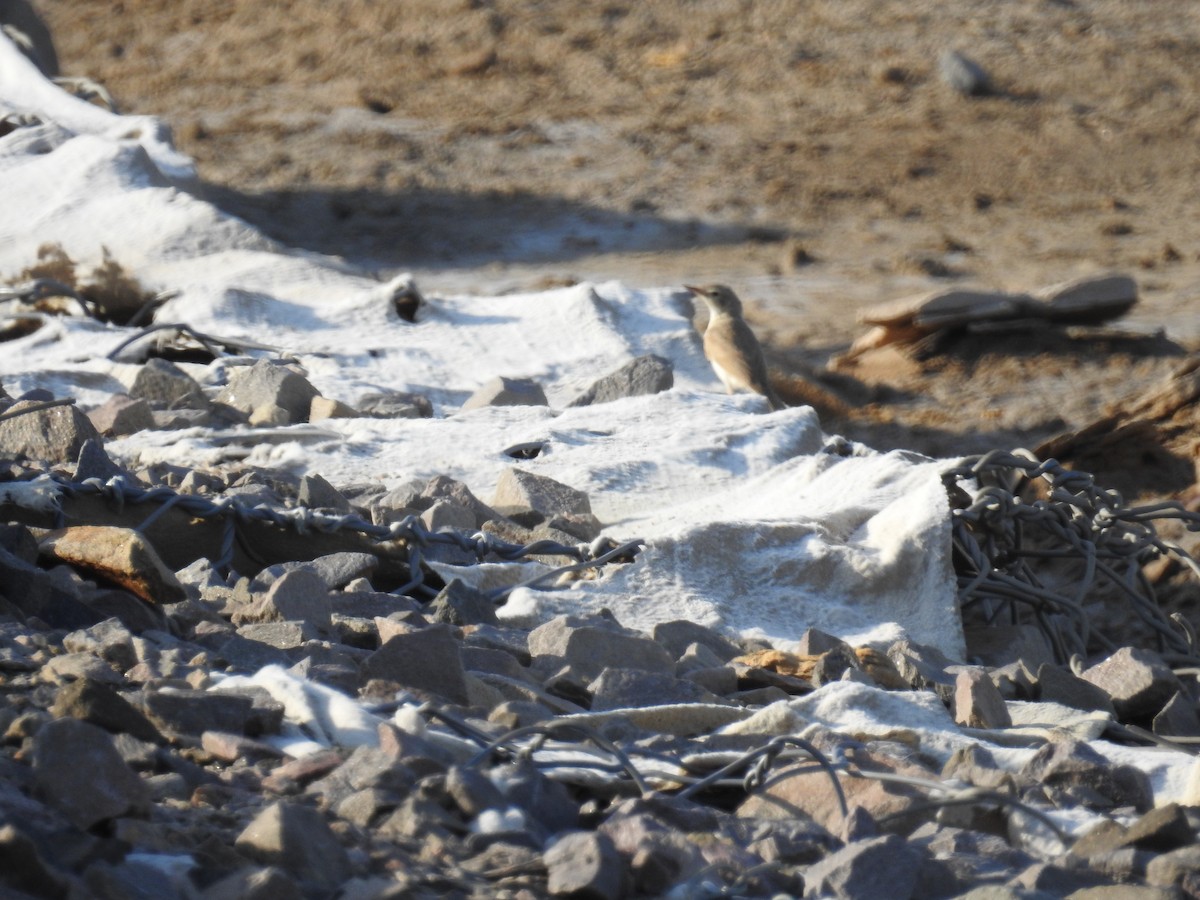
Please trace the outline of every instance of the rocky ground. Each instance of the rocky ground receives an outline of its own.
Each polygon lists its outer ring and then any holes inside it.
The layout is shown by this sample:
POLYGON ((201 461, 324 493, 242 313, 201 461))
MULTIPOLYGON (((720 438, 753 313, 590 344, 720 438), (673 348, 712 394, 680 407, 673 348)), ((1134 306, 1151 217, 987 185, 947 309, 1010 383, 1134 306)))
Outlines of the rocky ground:
MULTIPOLYGON (((863 649, 811 630, 794 653, 726 637, 689 621, 666 622, 641 635, 606 615, 555 618, 530 630, 499 622, 494 598, 411 567, 408 547, 420 544, 425 560, 496 560, 533 540, 558 540, 541 560, 570 563, 596 527, 566 487, 532 474, 503 480, 490 506, 447 476, 395 490, 338 491, 318 477, 234 467, 199 472, 165 465, 128 473, 104 453, 102 434, 194 424, 197 416, 248 416, 268 405, 285 410, 298 395, 323 408, 301 376, 265 361, 244 369, 221 397, 209 398, 182 370, 158 359, 145 363, 130 392, 87 414, 39 395, 4 403, 0 449, 8 464, 0 541, 0 884, 6 897, 274 898, 788 896, 866 898, 1175 898, 1200 896, 1195 784, 1157 806, 1144 770, 1105 759, 1085 742, 1097 737, 1168 748, 1183 763, 1200 726, 1181 663, 1196 663, 1182 637, 1156 651, 1115 642, 1085 665, 1055 652, 1061 639, 1091 642, 1049 607, 1051 628, 989 624, 964 604, 974 665, 957 665, 911 641, 863 649), (817 688, 855 709, 900 705, 851 731, 817 725, 803 702, 817 688), (1006 769, 980 744, 948 752, 921 732, 931 724, 1032 753, 1006 769), (491 536, 485 547, 430 530, 447 522, 491 536), (1091 819, 1071 837, 1046 817, 1053 811, 1091 819), (50 490, 73 527, 55 529, 50 490), (343 516, 337 529, 312 529, 318 516, 343 516), (219 549, 225 528, 235 530, 227 560, 219 549)), ((986 513, 955 536, 987 557, 1011 596, 1023 551, 1067 549, 1031 518, 1012 547, 986 525, 986 513)), ((1057 487, 1097 515, 1108 501, 1064 471, 1057 487)), ((1075 534, 1123 580, 1121 565, 1090 522, 1075 534)), ((1016 462, 1004 462, 989 479, 995 497, 1016 462)), ((1126 547, 1143 533, 1134 525, 1109 538, 1126 547)))
MULTIPOLYGON (((1135 495, 1194 498, 1194 372, 1166 382, 1195 349, 1200 245, 1183 224, 1198 219, 1195 68, 1200 23, 1185 0, 1142 5, 1091 2, 933 5, 896 2, 689 4, 463 2, 300 4, 40 2, 64 72, 98 79, 124 111, 161 115, 199 167, 198 191, 283 241, 381 271, 413 270, 425 291, 505 291, 609 277, 644 284, 722 280, 739 288, 788 397, 818 403, 827 428, 872 444, 950 455, 1038 444, 1099 421, 1097 429, 1053 447, 1135 495), (898 296, 972 284, 1019 293, 1109 269, 1135 276, 1140 302, 1125 319, 1089 328, 1022 319, 970 332, 952 328, 871 361, 828 367, 864 330, 855 313, 898 296), (968 97, 946 82, 939 59, 956 47, 991 73, 990 89, 968 97)), ((317 505, 357 513, 365 527, 318 555, 278 537, 273 560, 243 561, 230 578, 198 558, 160 560, 85 487, 66 495, 99 530, 48 533, 49 520, 6 494, 0 639, 0 882, 11 897, 663 896, 960 896, 1198 897, 1195 807, 1151 808, 1144 774, 1105 762, 1080 743, 1097 725, 1128 741, 1200 735, 1192 691, 1171 670, 1187 657, 1113 627, 1114 644, 1077 667, 1035 639, 975 667, 956 667, 911 644, 869 654, 811 634, 806 659, 739 645, 685 622, 634 635, 610 620, 555 621, 532 633, 499 626, 480 597, 451 589, 396 606, 406 561, 377 547, 369 528, 410 513, 475 516, 499 535, 522 539, 552 514, 500 517, 445 478, 412 497, 351 496, 265 471, 138 471, 134 489, 317 505), (944 705, 961 725, 1015 735, 1004 700, 1050 701, 1085 714, 1067 716, 1021 771, 1003 773, 981 752, 939 761, 910 739, 807 730, 808 746, 776 743, 796 727, 774 704, 832 681, 880 686, 944 705), (309 710, 313 735, 345 746, 291 759, 265 741, 309 710), (1099 811, 1106 820, 1082 840, 1057 843, 1036 812, 1051 808, 1099 811), (364 699, 373 716, 334 726, 319 713, 337 702, 322 686, 364 699), (666 698, 688 711, 674 721, 604 713, 666 698), (276 689, 218 679, 280 665, 276 689), (638 783, 629 759, 674 767, 671 778, 638 783), (842 816, 833 785, 811 760, 831 760, 852 809, 842 816), (545 748, 591 753, 586 767, 552 766, 545 748), (943 782, 942 788, 884 780, 890 774, 943 782), (350 749, 355 728, 379 746, 350 749)), ((12 486, 53 468, 66 480, 114 473, 94 433, 163 425, 181 412, 151 392, 93 422, 60 406, 2 420, 12 486)), ((1195 599, 1165 564, 1148 573, 1194 625, 1195 599)))

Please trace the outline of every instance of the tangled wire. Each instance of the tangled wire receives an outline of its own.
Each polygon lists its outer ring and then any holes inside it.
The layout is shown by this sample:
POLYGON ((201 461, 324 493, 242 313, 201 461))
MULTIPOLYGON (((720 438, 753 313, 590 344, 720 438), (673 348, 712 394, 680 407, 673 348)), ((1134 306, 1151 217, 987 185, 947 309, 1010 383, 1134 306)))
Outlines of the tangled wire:
POLYGON ((1193 630, 1183 618, 1166 616, 1142 567, 1150 561, 1171 553, 1200 576, 1200 566, 1180 547, 1162 538, 1154 529, 1155 520, 1178 519, 1191 531, 1200 531, 1200 515, 1173 501, 1127 508, 1119 493, 1097 487, 1091 475, 1066 469, 1054 459, 1039 461, 1026 451, 995 451, 965 460, 942 476, 953 505, 952 532, 961 610, 979 612, 988 624, 1005 619, 1011 624, 1035 624, 1047 638, 1060 663, 1097 649, 1111 651, 1120 646, 1089 620, 1089 606, 1112 594, 1125 603, 1155 640, 1162 655, 1171 664, 1194 665, 1200 660, 1193 630))

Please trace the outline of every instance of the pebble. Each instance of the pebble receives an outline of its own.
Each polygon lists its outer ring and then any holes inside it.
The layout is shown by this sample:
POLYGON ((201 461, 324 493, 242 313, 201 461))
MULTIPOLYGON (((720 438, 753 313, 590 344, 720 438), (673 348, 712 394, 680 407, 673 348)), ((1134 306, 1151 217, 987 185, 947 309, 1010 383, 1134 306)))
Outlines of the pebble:
POLYGON ((652 354, 638 357, 615 371, 599 379, 568 405, 572 408, 610 402, 624 398, 657 393, 671 389, 674 383, 673 364, 668 360, 652 354))

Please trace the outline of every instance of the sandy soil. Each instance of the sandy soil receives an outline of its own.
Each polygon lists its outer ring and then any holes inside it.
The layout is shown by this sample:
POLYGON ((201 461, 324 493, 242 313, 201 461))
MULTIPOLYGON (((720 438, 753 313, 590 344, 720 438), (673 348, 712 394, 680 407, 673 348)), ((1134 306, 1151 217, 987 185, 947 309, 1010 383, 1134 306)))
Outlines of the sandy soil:
POLYGON ((515 290, 592 277, 645 285, 721 280, 737 287, 778 371, 819 378, 850 405, 825 411, 827 427, 875 445, 949 454, 1036 443, 1092 421, 1107 404, 1148 389, 1200 338, 1200 130, 1200 19, 1191 0, 1133 4, 1085 0, 933 3, 908 0, 694 0, 690 2, 451 0, 238 3, 228 0, 37 0, 54 36, 62 71, 101 81, 125 111, 159 115, 172 125, 179 147, 197 159, 204 195, 289 244, 338 255, 382 272, 413 270, 426 290, 515 290), (1065 335, 1037 331, 951 342, 918 364, 849 377, 826 374, 823 366, 861 331, 854 313, 873 303, 956 284, 1023 290, 1108 269, 1136 275, 1143 296, 1124 333, 1065 335), (967 54, 992 76, 992 92, 963 97, 939 77, 939 56, 950 47, 967 54))

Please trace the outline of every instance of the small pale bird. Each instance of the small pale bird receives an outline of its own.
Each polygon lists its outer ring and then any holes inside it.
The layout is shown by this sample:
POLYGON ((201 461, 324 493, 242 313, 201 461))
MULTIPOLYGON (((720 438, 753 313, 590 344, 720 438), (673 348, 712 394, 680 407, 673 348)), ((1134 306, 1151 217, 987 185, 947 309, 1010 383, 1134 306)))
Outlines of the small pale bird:
POLYGON ((784 409, 785 405, 770 387, 765 359, 759 343, 743 317, 741 301, 729 286, 714 284, 701 287, 684 286, 708 305, 710 316, 703 340, 704 351, 716 374, 731 394, 738 390, 747 390, 766 396, 772 410, 784 409))

